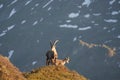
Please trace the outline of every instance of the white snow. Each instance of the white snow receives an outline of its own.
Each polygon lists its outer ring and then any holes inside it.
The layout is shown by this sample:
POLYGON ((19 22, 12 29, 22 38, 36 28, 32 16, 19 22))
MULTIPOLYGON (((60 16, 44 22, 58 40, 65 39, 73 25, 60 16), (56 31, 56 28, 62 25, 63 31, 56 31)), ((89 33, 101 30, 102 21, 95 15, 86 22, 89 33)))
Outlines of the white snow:
POLYGON ((37 62, 38 61, 33 61, 32 63, 33 67, 37 62))
POLYGON ((73 40, 74 43, 77 39, 77 37, 74 37, 73 40))
POLYGON ((14 50, 11 50, 7 53, 9 54, 8 56, 9 60, 12 56, 14 52, 14 50))
POLYGON ((3 36, 7 33, 4 32, 3 31, 0 35, 1 38, 3 36))
POLYGON ((38 22, 39 21, 35 21, 33 24, 34 27, 38 22))
POLYGON ((89 6, 92 2, 92 0, 84 0, 83 4, 82 2, 82 7, 84 5, 88 7, 89 7, 89 6))
POLYGON ((60 25, 60 28, 78 28, 78 26, 76 25, 66 24, 62 24, 64 25, 60 25))
POLYGON ((120 4, 120 0, 118 3, 120 4))
POLYGON ((0 10, 3 6, 3 4, 0 4, 0 10))
POLYGON ((42 8, 45 8, 46 7, 54 1, 52 0, 51 0, 45 4, 42 8))
POLYGON ((102 14, 100 13, 93 13, 94 16, 100 16, 102 14))
POLYGON ((108 2, 110 3, 108 4, 112 5, 116 0, 112 0, 108 2))
POLYGON ((6 29, 1 32, 3 33, 0 33, 0 37, 4 36, 4 34, 5 36, 7 32, 11 30, 16 26, 14 25, 9 26, 7 29, 6 29))
POLYGON ((80 31, 91 29, 91 26, 89 26, 87 27, 80 28, 77 30, 82 30, 80 31))
POLYGON ((53 8, 49 7, 48 10, 49 11, 53 8))
POLYGON ((18 1, 19 0, 13 0, 8 6, 12 5, 18 1))
POLYGON ((15 8, 13 8, 10 13, 8 18, 12 17, 16 12, 15 8))
POLYGON ((108 29, 106 28, 108 27, 103 27, 104 30, 108 29))
POLYGON ((90 16, 90 14, 85 14, 84 16, 85 18, 89 18, 90 16))
POLYGON ((22 24, 26 23, 26 20, 22 20, 21 23, 22 24))
POLYGON ((12 26, 8 27, 7 31, 8 29, 8 31, 14 28, 16 26, 14 25, 10 25, 12 26))
POLYGON ((119 35, 116 37, 120 39, 120 35, 119 35))
POLYGON ((91 21, 91 23, 95 23, 95 21, 91 21))
POLYGON ((31 2, 33 1, 31 0, 30 0, 26 2, 25 5, 26 6, 27 5, 31 2))
POLYGON ((119 14, 119 11, 111 11, 113 12, 110 14, 115 15, 119 14))
POLYGON ((75 18, 79 16, 79 13, 73 13, 73 12, 69 14, 68 17, 71 18, 75 18))
POLYGON ((104 21, 110 23, 115 23, 119 21, 115 19, 114 19, 104 19, 104 21))
POLYGON ((39 3, 37 3, 36 2, 35 7, 39 6, 39 3))
POLYGON ((67 23, 70 23, 72 21, 70 20, 66 20, 67 23))

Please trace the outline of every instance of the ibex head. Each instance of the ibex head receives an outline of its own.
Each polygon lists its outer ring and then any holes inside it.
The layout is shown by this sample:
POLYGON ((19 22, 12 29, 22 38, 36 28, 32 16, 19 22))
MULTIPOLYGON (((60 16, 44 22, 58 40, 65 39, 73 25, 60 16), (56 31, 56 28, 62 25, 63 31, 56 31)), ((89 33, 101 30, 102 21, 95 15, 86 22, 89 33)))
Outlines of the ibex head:
POLYGON ((68 64, 70 61, 70 57, 66 57, 65 59, 68 64))

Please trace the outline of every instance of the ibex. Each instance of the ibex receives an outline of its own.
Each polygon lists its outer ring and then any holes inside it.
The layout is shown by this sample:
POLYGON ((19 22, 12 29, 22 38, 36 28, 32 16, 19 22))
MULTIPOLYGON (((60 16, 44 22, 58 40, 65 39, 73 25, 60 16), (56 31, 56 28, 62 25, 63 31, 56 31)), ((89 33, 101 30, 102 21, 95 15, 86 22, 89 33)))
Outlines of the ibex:
POLYGON ((47 57, 46 60, 46 65, 49 65, 51 62, 51 65, 53 61, 54 63, 58 57, 58 54, 56 50, 56 43, 60 40, 56 40, 55 42, 54 40, 53 44, 51 40, 50 43, 51 50, 47 51, 46 56, 47 57))
POLYGON ((55 62, 52 61, 53 64, 56 65, 66 65, 64 64, 69 63, 70 59, 68 56, 67 58, 63 59, 64 60, 58 59, 57 58, 55 62))
POLYGON ((53 44, 51 40, 50 43, 51 49, 54 53, 54 58, 57 59, 58 58, 58 54, 56 48, 56 43, 60 40, 56 40, 55 42, 54 40, 53 44))

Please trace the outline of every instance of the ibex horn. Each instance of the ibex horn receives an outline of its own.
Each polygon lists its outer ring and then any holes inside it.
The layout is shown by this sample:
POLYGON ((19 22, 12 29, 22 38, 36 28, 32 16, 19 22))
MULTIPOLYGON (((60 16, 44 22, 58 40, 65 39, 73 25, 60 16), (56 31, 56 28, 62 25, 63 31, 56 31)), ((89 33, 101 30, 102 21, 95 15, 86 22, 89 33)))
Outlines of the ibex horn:
POLYGON ((59 40, 55 40, 53 44, 54 47, 59 40))
POLYGON ((51 40, 50 41, 50 46, 51 48, 56 45, 56 43, 60 40, 55 40, 53 44, 51 40))

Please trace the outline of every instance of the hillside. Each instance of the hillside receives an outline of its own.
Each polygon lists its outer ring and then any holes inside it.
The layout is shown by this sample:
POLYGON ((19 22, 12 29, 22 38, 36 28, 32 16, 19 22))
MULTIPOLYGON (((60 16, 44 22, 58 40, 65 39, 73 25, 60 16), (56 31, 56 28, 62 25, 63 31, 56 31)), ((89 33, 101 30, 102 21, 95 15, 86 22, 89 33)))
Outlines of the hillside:
POLYGON ((80 75, 75 71, 69 70, 67 67, 63 66, 51 66, 53 65, 49 66, 44 66, 37 69, 35 69, 30 72, 23 73, 19 71, 19 69, 14 66, 9 60, 7 57, 4 57, 0 55, 0 80, 87 80, 86 78, 81 75, 80 75))
POLYGON ((37 69, 25 74, 25 77, 29 80, 49 80, 47 79, 52 80, 88 80, 86 78, 78 74, 77 72, 69 70, 69 69, 64 66, 44 66, 42 67, 37 69))
POLYGON ((17 68, 11 63, 7 57, 4 57, 0 55, 0 80, 26 80, 23 76, 21 72, 20 72, 18 68, 17 68))

